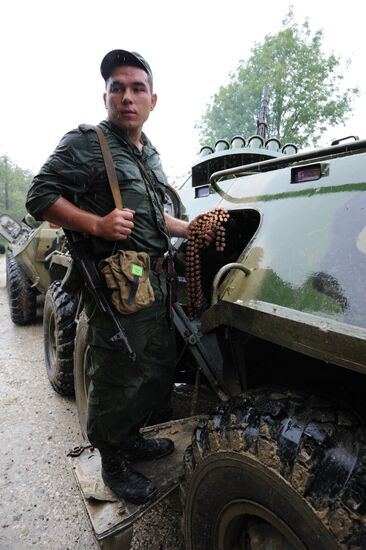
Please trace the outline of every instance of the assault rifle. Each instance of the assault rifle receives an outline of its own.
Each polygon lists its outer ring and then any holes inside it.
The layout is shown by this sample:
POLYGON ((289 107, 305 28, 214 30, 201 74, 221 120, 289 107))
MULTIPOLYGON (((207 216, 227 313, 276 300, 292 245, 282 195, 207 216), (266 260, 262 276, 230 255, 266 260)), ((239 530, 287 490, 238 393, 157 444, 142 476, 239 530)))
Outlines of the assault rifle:
POLYGON ((110 305, 106 290, 105 284, 93 258, 90 246, 89 239, 82 234, 74 231, 64 229, 72 259, 88 289, 92 294, 97 305, 102 313, 106 313, 112 320, 116 332, 109 341, 118 349, 126 348, 128 352, 130 359, 136 361, 136 355, 130 345, 124 328, 110 305))

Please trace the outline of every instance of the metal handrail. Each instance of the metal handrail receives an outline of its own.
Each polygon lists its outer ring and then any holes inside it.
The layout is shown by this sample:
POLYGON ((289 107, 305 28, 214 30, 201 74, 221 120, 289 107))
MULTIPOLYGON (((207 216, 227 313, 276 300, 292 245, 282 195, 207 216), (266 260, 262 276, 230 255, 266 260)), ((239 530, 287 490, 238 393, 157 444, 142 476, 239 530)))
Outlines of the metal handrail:
POLYGON ((252 270, 241 264, 236 262, 227 264, 220 269, 215 276, 212 285, 212 295, 211 306, 215 305, 218 301, 218 287, 221 279, 226 273, 232 269, 238 269, 245 273, 245 275, 251 275, 252 270))

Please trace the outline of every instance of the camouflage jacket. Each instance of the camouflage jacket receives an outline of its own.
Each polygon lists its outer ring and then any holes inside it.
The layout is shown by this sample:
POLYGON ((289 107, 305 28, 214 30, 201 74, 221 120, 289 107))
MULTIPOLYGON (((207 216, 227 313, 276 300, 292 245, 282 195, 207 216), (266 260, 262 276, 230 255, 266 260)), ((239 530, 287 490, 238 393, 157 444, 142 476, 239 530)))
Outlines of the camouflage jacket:
MULTIPOLYGON (((84 124, 66 134, 34 179, 28 193, 26 205, 29 212, 38 220, 42 220, 42 213, 60 197, 64 197, 82 209, 103 216, 115 208, 97 135, 92 126, 84 124)), ((104 132, 113 158, 124 206, 135 211, 134 228, 130 237, 125 241, 121 242, 124 249, 144 251, 154 256, 159 255, 167 250, 166 226, 163 214, 163 203, 167 183, 167 179, 162 169, 158 152, 143 133, 142 138, 144 146, 141 153, 128 138, 124 130, 105 120, 100 125, 104 132), (143 178, 135 159, 142 163, 148 176, 148 182, 143 178)), ((100 257, 107 257, 112 251, 114 244, 92 236, 95 253, 100 257)))

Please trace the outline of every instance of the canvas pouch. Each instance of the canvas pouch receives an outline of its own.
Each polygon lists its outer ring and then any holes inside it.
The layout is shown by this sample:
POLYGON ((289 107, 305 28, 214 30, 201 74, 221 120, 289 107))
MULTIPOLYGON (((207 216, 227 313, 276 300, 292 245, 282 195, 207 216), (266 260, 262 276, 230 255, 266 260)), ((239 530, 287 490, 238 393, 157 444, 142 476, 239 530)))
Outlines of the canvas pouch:
POLYGON ((150 258, 148 253, 125 250, 119 250, 117 253, 103 260, 99 263, 99 267, 104 276, 108 288, 112 291, 111 300, 115 308, 122 314, 130 314, 140 310, 153 304, 155 300, 154 292, 149 278, 150 270, 150 258))

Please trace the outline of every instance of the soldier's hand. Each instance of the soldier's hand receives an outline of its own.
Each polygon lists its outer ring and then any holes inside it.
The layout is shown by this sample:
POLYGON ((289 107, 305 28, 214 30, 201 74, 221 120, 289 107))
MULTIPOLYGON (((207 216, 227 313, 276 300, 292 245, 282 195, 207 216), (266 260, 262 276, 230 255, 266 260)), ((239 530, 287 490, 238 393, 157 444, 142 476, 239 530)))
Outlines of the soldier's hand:
MULTIPOLYGON (((215 231, 208 229, 205 234, 204 237, 204 242, 207 247, 211 245, 215 239, 216 235, 215 231)), ((187 233, 189 236, 190 229, 201 219, 205 216, 206 216, 206 213, 202 213, 198 215, 192 220, 190 222, 187 229, 187 233)))
POLYGON ((105 216, 99 219, 97 231, 97 236, 107 240, 126 240, 130 235, 134 226, 133 219, 135 212, 127 208, 120 210, 116 208, 105 216))

